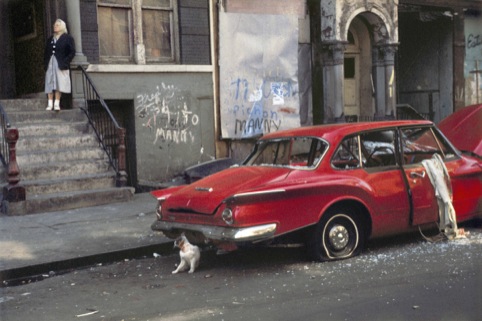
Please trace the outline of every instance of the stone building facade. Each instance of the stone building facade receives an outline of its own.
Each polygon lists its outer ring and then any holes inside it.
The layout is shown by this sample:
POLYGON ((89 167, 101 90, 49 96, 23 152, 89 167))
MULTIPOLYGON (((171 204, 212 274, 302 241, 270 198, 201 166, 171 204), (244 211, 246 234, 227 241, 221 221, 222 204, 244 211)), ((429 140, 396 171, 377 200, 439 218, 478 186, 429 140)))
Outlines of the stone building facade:
POLYGON ((83 66, 123 127, 127 129, 127 156, 129 184, 133 186, 152 186, 180 174, 186 167, 217 158, 231 157, 240 162, 247 154, 255 138, 267 132, 291 127, 325 123, 396 118, 397 106, 409 105, 437 122, 461 107, 481 102, 482 36, 482 0, 331 0, 108 0, 5 0, 0 3, 0 42, 5 49, 0 52, 0 98, 20 98, 43 95, 42 53, 45 39, 50 35, 56 17, 65 20, 76 43, 77 54, 72 65, 73 92, 64 103, 73 109, 83 105, 82 75, 75 67, 83 66))

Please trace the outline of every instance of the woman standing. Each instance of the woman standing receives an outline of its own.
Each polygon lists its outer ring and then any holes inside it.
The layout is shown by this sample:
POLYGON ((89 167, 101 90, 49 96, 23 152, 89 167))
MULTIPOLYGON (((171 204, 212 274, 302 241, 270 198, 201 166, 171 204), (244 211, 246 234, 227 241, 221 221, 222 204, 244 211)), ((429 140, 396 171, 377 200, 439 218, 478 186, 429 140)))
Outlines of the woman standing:
POLYGON ((53 108, 56 112, 60 110, 60 103, 61 93, 71 93, 70 64, 75 54, 75 46, 73 38, 68 34, 65 22, 58 18, 53 25, 54 35, 48 39, 45 47, 44 62, 44 67, 46 72, 45 79, 45 91, 48 97, 48 105, 46 110, 51 111, 53 108))

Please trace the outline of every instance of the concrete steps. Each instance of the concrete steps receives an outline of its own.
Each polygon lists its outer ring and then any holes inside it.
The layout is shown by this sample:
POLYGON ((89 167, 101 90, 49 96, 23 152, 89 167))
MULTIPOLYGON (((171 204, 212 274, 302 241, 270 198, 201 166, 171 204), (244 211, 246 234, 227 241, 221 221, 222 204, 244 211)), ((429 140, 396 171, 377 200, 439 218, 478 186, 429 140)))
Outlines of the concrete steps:
MULTIPOLYGON (((11 125, 19 129, 19 139, 16 146, 17 150, 17 160, 20 170, 20 184, 24 186, 26 191, 26 201, 15 203, 2 202, 2 211, 9 215, 31 214, 107 204, 111 202, 127 201, 131 199, 134 191, 131 187, 119 188, 115 186, 115 172, 110 166, 107 157, 98 142, 83 112, 79 109, 55 111, 45 111, 47 99, 16 99, 14 100, 0 100, 0 102, 6 111, 11 125)), ((3 186, 7 180, 3 179, 3 186)))

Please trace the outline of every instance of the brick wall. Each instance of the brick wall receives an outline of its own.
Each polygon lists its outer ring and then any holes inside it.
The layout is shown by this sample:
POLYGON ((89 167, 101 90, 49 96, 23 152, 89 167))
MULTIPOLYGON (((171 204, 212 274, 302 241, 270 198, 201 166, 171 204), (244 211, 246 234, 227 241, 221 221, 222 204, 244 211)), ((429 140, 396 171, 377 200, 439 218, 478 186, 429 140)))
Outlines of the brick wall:
POLYGON ((99 62, 98 30, 97 21, 97 7, 96 0, 81 0, 80 4, 81 16, 82 40, 82 49, 84 54, 89 62, 95 64, 99 62))
POLYGON ((210 64, 210 45, 209 22, 209 7, 208 0, 179 0, 179 27, 180 33, 181 63, 184 64, 210 64))

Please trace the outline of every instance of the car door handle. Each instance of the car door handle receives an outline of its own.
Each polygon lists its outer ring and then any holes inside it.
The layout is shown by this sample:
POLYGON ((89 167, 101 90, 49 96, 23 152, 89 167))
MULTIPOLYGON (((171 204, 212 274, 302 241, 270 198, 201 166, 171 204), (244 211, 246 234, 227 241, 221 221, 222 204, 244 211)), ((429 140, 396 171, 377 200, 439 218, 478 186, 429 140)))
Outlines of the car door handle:
POLYGON ((426 174, 426 172, 424 171, 420 172, 410 172, 410 177, 414 179, 415 178, 424 178, 426 174))

